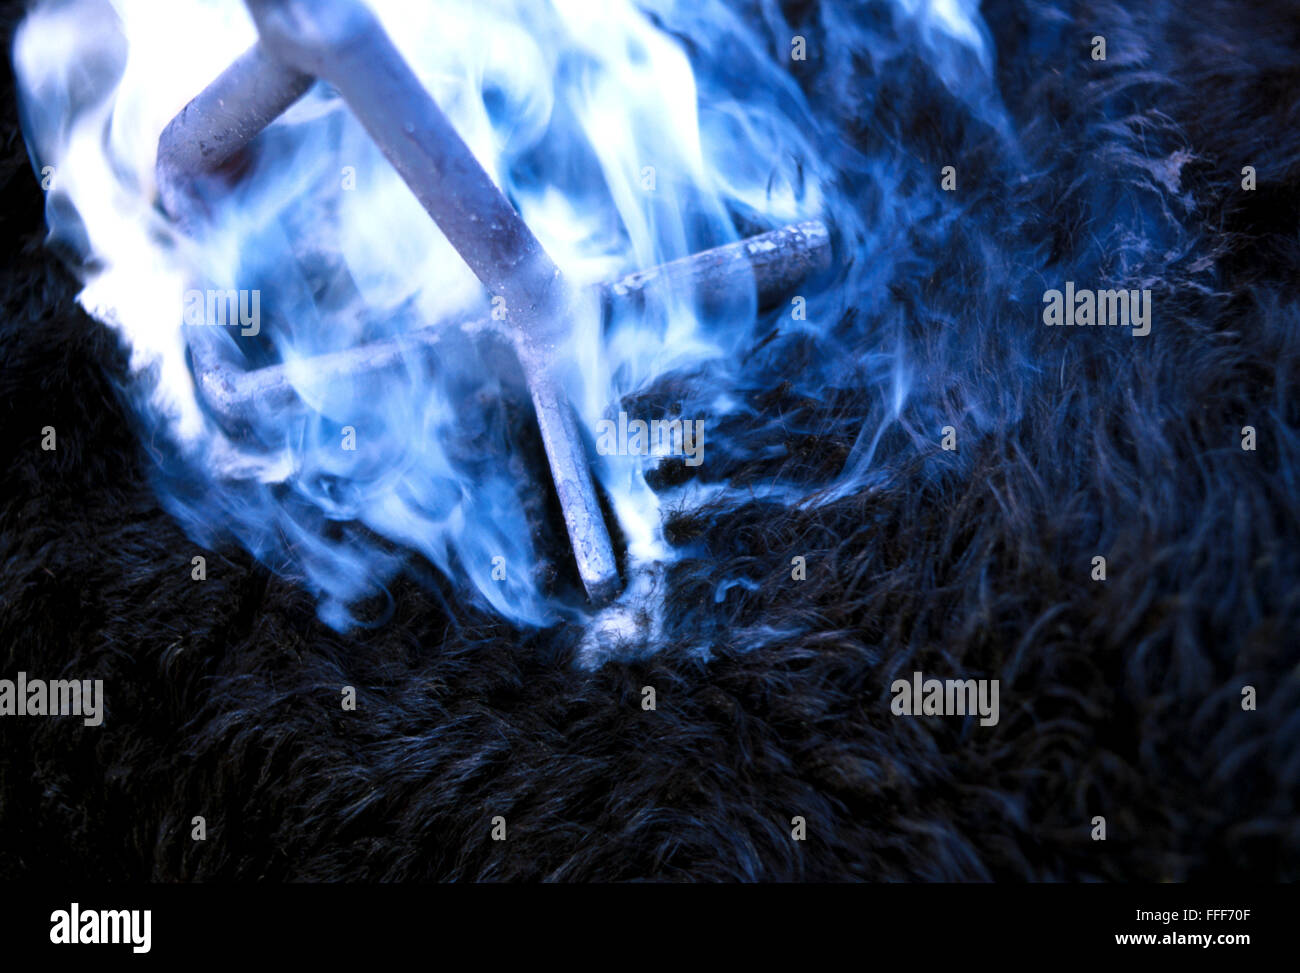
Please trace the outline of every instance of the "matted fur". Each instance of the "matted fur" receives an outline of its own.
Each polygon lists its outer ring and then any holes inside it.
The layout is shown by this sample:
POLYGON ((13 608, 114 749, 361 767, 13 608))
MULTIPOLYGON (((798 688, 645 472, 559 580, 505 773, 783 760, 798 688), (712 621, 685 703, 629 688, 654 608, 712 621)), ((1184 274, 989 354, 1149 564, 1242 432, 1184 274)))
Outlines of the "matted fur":
MULTIPOLYGON (((17 129, 11 77, 5 80, 0 343, 0 672, 105 680, 106 721, 6 719, 0 727, 0 877, 60 874, 91 879, 867 880, 1296 878, 1300 873, 1300 394, 1300 11, 1291 3, 1041 4, 1000 0, 984 5, 997 50, 996 88, 1017 136, 1001 138, 915 54, 911 39, 791 65, 817 111, 844 133, 844 178, 867 226, 884 235, 900 200, 933 207, 892 250, 901 254, 828 336, 783 334, 763 347, 751 402, 769 421, 726 428, 728 443, 779 442, 783 453, 724 449, 709 476, 823 482, 851 458, 861 429, 880 426, 887 403, 880 390, 830 370, 825 346, 904 349, 915 386, 875 449, 870 489, 803 511, 754 502, 671 516, 668 534, 684 553, 670 571, 664 641, 650 657, 583 671, 572 663, 579 632, 566 627, 523 633, 460 604, 449 581, 399 582, 388 622, 343 636, 319 624, 310 596, 236 547, 199 551, 157 504, 149 445, 118 398, 126 360, 114 337, 75 308, 76 281, 43 244, 42 198, 17 129), (1152 335, 1043 327, 1040 294, 1066 280, 1151 288, 1158 298, 1152 335), (1002 679, 1000 723, 892 717, 888 685, 914 671, 1002 679), (827 368, 823 395, 805 396, 779 376, 827 368), (958 166, 959 193, 938 191, 939 168, 958 166), (1107 36, 1108 61, 1088 59, 1092 34, 1107 36), (358 712, 340 711, 341 686, 358 687, 358 712), (189 580, 193 554, 208 556, 208 581, 189 580), (940 427, 958 428, 958 452, 939 450, 940 427), (1107 556, 1109 580, 1089 580, 1093 555, 1107 556), (808 558, 807 581, 789 580, 794 554, 808 558), (509 840, 491 841, 491 816, 507 818, 509 840), (1258 429, 1258 451, 1240 449, 1241 426, 1258 429), (1259 189, 1241 190, 1241 166, 1258 168, 1259 189), (208 840, 190 840, 192 816, 207 817, 208 840), (44 425, 57 427, 58 451, 38 447, 44 425), (1093 815, 1107 817, 1107 841, 1090 840, 1093 815), (1258 689, 1258 711, 1241 710, 1242 686, 1258 689), (808 840, 791 841, 792 816, 807 818, 808 840), (645 685, 657 689, 657 711, 640 708, 645 685), (717 597, 720 578, 752 582, 717 597)), ((839 6, 786 3, 789 31, 817 38, 839 6)), ((893 37, 883 13, 867 25, 871 38, 893 37)))

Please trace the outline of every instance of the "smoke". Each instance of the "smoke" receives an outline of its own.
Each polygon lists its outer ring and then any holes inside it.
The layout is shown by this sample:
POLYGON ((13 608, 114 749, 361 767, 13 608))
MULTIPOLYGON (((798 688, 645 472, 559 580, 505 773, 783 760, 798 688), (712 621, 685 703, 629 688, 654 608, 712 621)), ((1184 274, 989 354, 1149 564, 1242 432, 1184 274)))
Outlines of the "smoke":
MULTIPOLYGON (((126 340, 134 378, 126 390, 154 460, 160 498, 196 541, 213 547, 229 536, 318 595, 322 619, 338 629, 382 619, 388 582, 418 554, 451 579, 457 592, 524 626, 585 617, 581 599, 544 548, 536 450, 527 448, 527 407, 491 346, 450 329, 435 363, 414 355, 384 381, 320 383, 313 357, 489 311, 480 285, 332 89, 319 84, 261 135, 237 172, 201 188, 204 216, 179 229, 158 208, 154 171, 158 138, 169 119, 257 38, 247 13, 236 0, 179 0, 169 3, 46 0, 21 25, 13 51, 30 154, 46 181, 50 237, 83 277, 80 304, 126 340), (191 329, 203 326, 243 368, 285 362, 298 397, 310 407, 257 415, 253 430, 227 430, 203 407, 186 352, 191 329), (186 301, 196 290, 258 295, 258 328, 186 324, 186 301)), ((823 5, 816 35, 798 35, 773 3, 455 0, 434 4, 373 0, 373 10, 429 92, 568 277, 579 284, 605 280, 796 220, 820 216, 836 230, 838 277, 828 289, 761 317, 750 292, 705 313, 691 294, 667 289, 606 321, 577 321, 570 392, 589 434, 622 411, 704 424, 708 445, 697 475, 672 483, 655 455, 593 455, 598 476, 619 524, 629 575, 673 560, 663 511, 725 503, 733 490, 783 503, 823 503, 868 484, 882 439, 899 426, 915 381, 904 331, 906 305, 889 283, 916 266, 917 233, 941 234, 952 221, 931 159, 924 181, 901 167, 887 107, 867 92, 824 91, 838 106, 860 98, 856 113, 881 151, 865 154, 830 124, 799 85, 800 53, 832 63, 871 58, 880 72, 903 71, 917 59, 993 138, 1010 139, 992 81, 993 52, 974 2, 823 5), (774 475, 735 487, 737 470, 779 452, 777 429, 798 418, 764 413, 759 393, 783 381, 809 397, 844 388, 862 392, 853 447, 839 468, 817 483, 774 475), (815 352, 795 362, 788 351, 803 339, 815 352)))

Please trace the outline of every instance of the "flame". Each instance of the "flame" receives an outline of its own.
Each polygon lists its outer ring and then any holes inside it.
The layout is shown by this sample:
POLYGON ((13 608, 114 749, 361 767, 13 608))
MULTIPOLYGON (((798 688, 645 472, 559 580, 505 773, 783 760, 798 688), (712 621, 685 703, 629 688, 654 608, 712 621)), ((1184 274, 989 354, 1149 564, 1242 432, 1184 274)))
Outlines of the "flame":
MULTIPOLYGON (((46 0, 23 21, 13 46, 26 135, 35 164, 50 175, 47 208, 52 240, 79 263, 82 307, 121 334, 130 349, 134 384, 126 390, 146 429, 162 431, 169 445, 157 479, 164 504, 201 544, 232 534, 265 562, 298 578, 319 596, 322 619, 341 630, 360 622, 357 604, 379 594, 408 561, 402 549, 418 551, 470 594, 518 625, 544 625, 581 612, 541 582, 521 480, 542 475, 513 457, 507 390, 495 367, 469 343, 453 344, 434 370, 413 361, 395 381, 327 387, 313 381, 312 357, 482 310, 483 289, 335 93, 320 83, 260 136, 251 163, 239 178, 209 195, 210 219, 184 233, 159 211, 154 171, 159 134, 175 114, 257 38, 250 17, 238 0, 46 0), (203 409, 186 356, 185 295, 200 280, 216 288, 259 290, 266 322, 259 346, 263 362, 285 361, 309 412, 260 417, 258 437, 229 435, 203 409), (300 260, 304 244, 336 257, 356 284, 352 298, 332 300, 300 260), (354 430, 356 450, 341 448, 346 428, 354 430)), ((863 206, 844 196, 844 169, 862 165, 819 120, 790 72, 791 31, 771 9, 752 24, 720 0, 443 0, 436 4, 372 0, 372 8, 423 84, 568 277, 579 284, 601 281, 738 239, 741 233, 834 212, 859 291, 891 242, 862 223, 863 206)), ((701 316, 689 294, 663 293, 646 309, 577 324, 571 394, 589 433, 625 401, 676 374, 705 376, 682 407, 712 420, 746 414, 742 360, 760 325, 752 295, 741 294, 721 315, 701 316)), ((946 84, 959 91, 992 69, 986 32, 971 0, 897 0, 894 14, 916 26, 946 84)), ((661 497, 643 475, 655 457, 606 456, 596 468, 625 538, 630 565, 659 565, 673 558, 660 524, 661 497)), ((865 358, 896 419, 908 394, 908 368, 897 356, 878 349, 865 358)), ((825 14, 827 56, 840 56, 866 35, 852 13, 835 6, 825 14)), ((863 430, 839 488, 864 476, 881 430, 863 430)), ((843 309, 834 293, 809 300, 822 333, 843 309)), ((698 503, 726 486, 703 481, 683 488, 698 503)), ((791 502, 802 492, 774 482, 769 490, 791 502)))

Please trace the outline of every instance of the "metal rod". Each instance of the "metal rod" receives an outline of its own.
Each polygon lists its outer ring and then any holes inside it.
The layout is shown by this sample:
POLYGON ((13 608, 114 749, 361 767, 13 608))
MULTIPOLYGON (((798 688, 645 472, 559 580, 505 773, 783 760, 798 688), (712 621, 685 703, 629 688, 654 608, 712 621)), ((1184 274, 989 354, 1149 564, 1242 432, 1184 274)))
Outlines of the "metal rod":
POLYGON ((723 307, 737 295, 754 291, 759 309, 768 309, 789 295, 790 288, 806 280, 814 279, 827 271, 831 264, 831 247, 828 229, 820 220, 809 220, 698 253, 624 277, 600 287, 604 306, 628 303, 635 307, 643 307, 646 295, 661 287, 680 288, 695 299, 707 314, 712 308, 723 307))
MULTIPOLYGON (((215 173, 246 148, 269 124, 304 96, 316 81, 312 76, 296 71, 270 55, 259 41, 248 49, 185 106, 165 128, 159 139, 155 171, 160 200, 166 214, 180 227, 191 231, 198 220, 209 216, 196 190, 198 181, 215 173)), ((187 342, 200 388, 216 402, 222 401, 221 390, 228 388, 241 359, 228 335, 216 331, 196 330, 189 333, 187 342), (232 370, 232 376, 223 375, 223 370, 232 370)), ((296 257, 305 273, 321 263, 327 263, 341 304, 360 295, 343 261, 335 254, 314 252, 287 226, 296 257)))
MULTIPOLYGON (((592 600, 601 603, 619 590, 617 569, 576 418, 559 382, 555 362, 570 325, 574 297, 555 264, 419 82, 366 5, 358 0, 337 0, 316 6, 303 0, 245 0, 259 30, 259 40, 186 107, 168 126, 159 142, 157 174, 161 202, 170 216, 186 226, 197 201, 191 193, 196 179, 219 169, 321 78, 332 83, 414 194, 492 296, 504 298, 510 337, 528 385, 582 581, 592 600)), ((603 310, 643 299, 656 286, 687 286, 704 307, 720 306, 740 288, 755 287, 760 307, 780 297, 797 281, 826 269, 830 259, 829 237, 823 224, 809 221, 622 278, 598 289, 603 310)), ((246 371, 236 361, 229 343, 205 332, 190 336, 196 376, 203 398, 226 422, 255 422, 262 411, 298 403, 287 365, 246 371)), ((441 329, 433 328, 310 360, 313 380, 352 379, 401 367, 411 353, 428 354, 438 343, 441 329)), ((464 330, 490 326, 480 320, 464 330)))
MULTIPOLYGON (((506 297, 508 314, 536 317, 564 306, 559 269, 422 85, 367 6, 360 0, 332 0, 328 4, 303 0, 246 0, 259 31, 261 46, 289 68, 318 77, 332 84, 428 213, 492 296, 506 297)), ((519 331, 535 323, 532 319, 518 321, 519 331)))
MULTIPOLYGON (((820 221, 806 221, 710 250, 645 271, 634 273, 596 287, 607 314, 623 306, 643 306, 650 290, 666 278, 689 291, 711 291, 725 285, 734 292, 753 287, 760 309, 771 308, 802 282, 828 269, 832 253, 828 231, 820 221)), ((450 328, 471 334, 498 327, 487 313, 455 323, 446 322, 345 350, 311 358, 311 380, 329 388, 339 382, 380 377, 400 370, 414 358, 434 364, 438 347, 450 328)), ((209 369, 199 375, 204 398, 222 420, 232 424, 255 423, 257 416, 301 406, 288 365, 276 365, 254 370, 209 369)))
POLYGON ((259 43, 252 46, 181 110, 163 131, 159 141, 155 170, 162 207, 174 221, 186 225, 194 201, 191 190, 196 178, 216 171, 307 92, 314 79, 275 60, 259 43))
MULTIPOLYGON (((269 55, 260 42, 253 45, 195 97, 170 121, 159 138, 155 173, 160 201, 166 214, 183 229, 192 229, 198 216, 207 216, 195 191, 196 181, 218 171, 309 90, 315 79, 285 65, 269 55)), ((220 402, 239 365, 234 344, 221 332, 197 327, 186 336, 200 390, 220 402)))
POLYGON ((590 598, 600 604, 619 590, 616 561, 571 405, 560 389, 553 358, 568 331, 572 302, 557 267, 415 76, 370 10, 359 0, 342 0, 316 5, 298 0, 247 0, 263 48, 289 70, 330 81, 462 258, 494 297, 503 298, 513 340, 528 385, 580 575, 590 598))

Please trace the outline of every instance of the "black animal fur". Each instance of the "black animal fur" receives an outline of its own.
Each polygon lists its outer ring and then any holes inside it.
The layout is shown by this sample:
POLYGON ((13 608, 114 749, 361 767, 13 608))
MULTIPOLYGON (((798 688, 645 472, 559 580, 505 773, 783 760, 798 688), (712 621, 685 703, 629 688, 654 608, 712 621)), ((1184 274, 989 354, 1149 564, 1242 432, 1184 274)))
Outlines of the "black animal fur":
MULTIPOLYGON (((574 668, 575 630, 520 631, 459 604, 449 581, 398 582, 389 622, 341 636, 318 623, 311 597, 234 546, 200 552, 161 509, 151 486, 151 455, 115 391, 127 372, 120 343, 75 307, 76 281, 43 243, 42 197, 17 128, 12 76, 5 75, 0 299, 0 673, 104 679, 107 717, 97 730, 67 719, 0 721, 0 878, 59 873, 95 879, 863 880, 1300 878, 1300 310, 1300 10, 1286 2, 1038 3, 994 0, 983 9, 997 48, 996 89, 1017 132, 1009 143, 938 81, 909 38, 791 64, 819 116, 842 134, 844 187, 871 232, 888 233, 899 201, 933 204, 932 217, 904 226, 881 291, 864 291, 826 337, 777 335, 755 352, 757 376, 749 398, 765 421, 727 429, 728 441, 763 436, 786 447, 779 462, 736 451, 711 470, 736 482, 827 482, 885 414, 880 390, 826 364, 831 349, 904 348, 916 386, 877 448, 871 489, 805 512, 756 502, 670 516, 669 534, 685 553, 671 571, 666 643, 650 658, 574 668), (1154 289, 1157 312, 1150 337, 1042 327, 1040 293, 1067 279, 1154 289), (913 671, 1000 677, 1002 717, 997 727, 891 716, 888 684, 913 671), (947 199, 935 186, 942 165, 958 166, 961 191, 947 199), (719 578, 742 576, 759 584, 713 598, 719 578), (959 428, 958 453, 938 449, 940 427, 959 428), (815 397, 797 379, 822 368, 828 381, 815 397), (208 556, 208 582, 190 581, 192 554, 208 556), (1109 60, 1088 59, 1092 34, 1107 35, 1109 60), (340 711, 341 686, 358 687, 358 712, 340 711), (790 582, 791 555, 808 557, 807 581, 790 582), (490 841, 490 816, 508 819, 509 841, 490 841), (191 816, 207 816, 208 841, 190 840, 191 816), (1257 427, 1259 451, 1241 451, 1241 426, 1257 427), (58 452, 38 448, 43 425, 57 427, 58 452), (1110 562, 1105 584, 1088 577, 1096 553, 1110 562), (1107 817, 1108 841, 1090 840, 1092 816, 1107 817), (792 816, 807 818, 808 841, 790 840, 792 816), (1240 189, 1245 164, 1259 170, 1258 191, 1240 189), (644 685, 657 688, 658 711, 641 711, 644 685), (1258 711, 1239 706, 1245 684, 1258 689, 1258 711), (889 193, 872 187, 881 170, 900 177, 889 193)), ((820 38, 837 6, 787 2, 788 32, 820 38)), ((873 7, 863 36, 892 38, 892 21, 873 7)))

